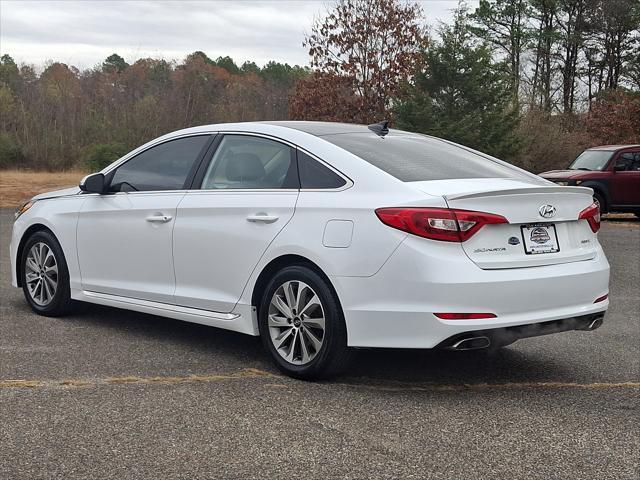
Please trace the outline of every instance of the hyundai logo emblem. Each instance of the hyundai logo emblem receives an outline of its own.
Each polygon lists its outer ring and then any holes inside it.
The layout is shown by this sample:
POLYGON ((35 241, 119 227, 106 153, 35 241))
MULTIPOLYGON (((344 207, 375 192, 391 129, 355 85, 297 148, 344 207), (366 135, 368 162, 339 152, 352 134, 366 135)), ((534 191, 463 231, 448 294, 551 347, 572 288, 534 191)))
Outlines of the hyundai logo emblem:
POLYGON ((556 208, 552 205, 544 205, 539 208, 539 213, 541 217, 546 218, 550 218, 556 215, 556 208))

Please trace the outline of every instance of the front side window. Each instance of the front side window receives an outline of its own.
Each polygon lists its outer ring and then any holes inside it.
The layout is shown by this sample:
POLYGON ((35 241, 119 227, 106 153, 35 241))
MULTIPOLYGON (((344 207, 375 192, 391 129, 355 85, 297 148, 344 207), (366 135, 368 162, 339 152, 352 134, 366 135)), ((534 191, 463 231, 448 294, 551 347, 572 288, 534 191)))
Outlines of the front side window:
POLYGON ((202 189, 268 189, 297 188, 297 175, 294 164, 292 148, 279 142, 265 138, 245 135, 225 135, 215 153, 205 174, 202 184, 202 189))
POLYGON ((150 191, 179 190, 185 188, 185 182, 195 163, 209 139, 209 135, 202 135, 182 138, 166 142, 148 149, 129 160, 117 169, 111 181, 110 190, 115 192, 126 191, 150 191))
POLYGON ((407 133, 390 133, 383 138, 371 133, 346 133, 348 134, 325 135, 323 139, 338 146, 402 181, 406 182, 449 179, 480 178, 531 178, 526 173, 515 167, 499 162, 460 146, 432 137, 407 133))

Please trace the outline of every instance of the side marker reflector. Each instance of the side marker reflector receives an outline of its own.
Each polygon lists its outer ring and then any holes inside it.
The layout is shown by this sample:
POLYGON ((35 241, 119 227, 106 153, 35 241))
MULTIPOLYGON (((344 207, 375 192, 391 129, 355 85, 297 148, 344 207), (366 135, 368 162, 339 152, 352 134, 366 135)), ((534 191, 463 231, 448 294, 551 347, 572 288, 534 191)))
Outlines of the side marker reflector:
POLYGON ((492 313, 434 313, 435 316, 441 319, 448 320, 462 320, 477 319, 496 318, 496 315, 492 313))

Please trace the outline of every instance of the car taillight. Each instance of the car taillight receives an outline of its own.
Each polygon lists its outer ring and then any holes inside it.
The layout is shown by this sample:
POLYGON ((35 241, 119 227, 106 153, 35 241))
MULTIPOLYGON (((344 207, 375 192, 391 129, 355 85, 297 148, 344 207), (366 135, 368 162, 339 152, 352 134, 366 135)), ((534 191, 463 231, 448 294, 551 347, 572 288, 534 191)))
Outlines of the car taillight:
POLYGON ((598 204, 594 203, 582 211, 581 211, 579 215, 579 219, 583 219, 587 220, 591 229, 594 233, 598 232, 600 228, 600 209, 598 204))
POLYGON ((492 313, 434 313, 435 316, 441 319, 448 320, 456 320, 479 319, 496 318, 496 315, 492 313))
POLYGON ((470 238, 485 225, 508 223, 507 219, 499 215, 482 212, 442 208, 396 207, 392 208, 380 208, 375 210, 376 215, 385 224, 394 228, 429 239, 453 242, 464 242, 470 238))

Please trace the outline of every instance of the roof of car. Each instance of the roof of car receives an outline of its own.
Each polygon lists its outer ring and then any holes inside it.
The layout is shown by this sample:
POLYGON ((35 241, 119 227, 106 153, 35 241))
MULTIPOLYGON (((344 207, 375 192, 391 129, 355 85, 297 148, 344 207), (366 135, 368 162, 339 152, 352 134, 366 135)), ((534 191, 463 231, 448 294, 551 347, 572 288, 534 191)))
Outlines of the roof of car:
POLYGON ((638 144, 629 144, 627 145, 605 145, 593 147, 592 147, 587 150, 615 151, 628 148, 640 147, 640 145, 638 144))
POLYGON ((322 136, 349 133, 366 133, 370 131, 366 125, 353 124, 347 123, 312 121, 266 121, 261 123, 289 128, 305 132, 317 136, 322 136))

